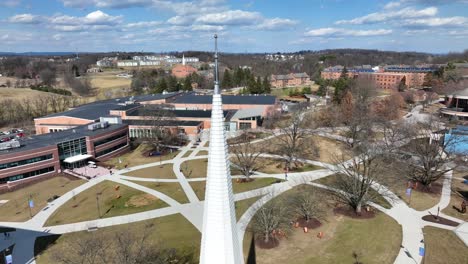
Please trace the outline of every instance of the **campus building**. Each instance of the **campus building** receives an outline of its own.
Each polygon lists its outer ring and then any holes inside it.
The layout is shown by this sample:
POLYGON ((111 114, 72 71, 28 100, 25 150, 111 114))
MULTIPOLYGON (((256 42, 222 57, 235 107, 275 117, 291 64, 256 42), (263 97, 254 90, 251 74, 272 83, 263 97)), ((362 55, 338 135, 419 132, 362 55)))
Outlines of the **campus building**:
MULTIPOLYGON (((419 88, 423 87, 425 78, 426 78, 427 74, 434 72, 438 68, 431 66, 424 65, 418 66, 396 65, 390 65, 382 67, 377 67, 373 68, 369 65, 353 67, 346 70, 347 78, 355 78, 365 76, 374 82, 377 87, 381 89, 396 89, 402 80, 407 88, 419 88)), ((339 65, 338 66, 328 67, 321 72, 321 79, 337 80, 341 77, 344 67, 339 65)))
POLYGON ((270 83, 271 87, 276 88, 294 87, 311 85, 310 84, 312 83, 308 74, 304 72, 305 73, 292 73, 285 75, 271 75, 270 79, 270 83))
MULTIPOLYGON (((129 128, 131 137, 140 137, 149 133, 150 127, 154 127, 154 116, 164 108, 163 112, 168 115, 164 117, 164 126, 170 131, 189 137, 196 137, 200 131, 211 127, 210 119, 212 104, 212 97, 208 95, 202 95, 191 92, 174 92, 176 93, 153 94, 100 101, 80 106, 71 110, 34 119, 37 134, 52 133, 68 130, 80 125, 84 125, 99 121, 101 117, 119 117, 129 128)), ((254 129, 261 125, 262 119, 280 109, 276 97, 268 95, 223 95, 223 109, 225 113, 224 119, 226 130, 233 132, 239 129, 254 129)))
POLYGON ((468 88, 463 90, 456 92, 452 95, 446 96, 445 102, 447 107, 440 110, 443 115, 450 118, 450 119, 455 118, 457 118, 463 120, 468 120, 468 88))
POLYGON ((120 123, 111 123, 103 117, 102 122, 97 122, 87 125, 78 125, 72 129, 51 133, 31 136, 23 140, 0 143, 0 192, 8 191, 26 183, 37 181, 49 177, 53 176, 65 169, 77 168, 86 165, 90 159, 99 161, 103 161, 127 151, 129 148, 128 125, 120 123))

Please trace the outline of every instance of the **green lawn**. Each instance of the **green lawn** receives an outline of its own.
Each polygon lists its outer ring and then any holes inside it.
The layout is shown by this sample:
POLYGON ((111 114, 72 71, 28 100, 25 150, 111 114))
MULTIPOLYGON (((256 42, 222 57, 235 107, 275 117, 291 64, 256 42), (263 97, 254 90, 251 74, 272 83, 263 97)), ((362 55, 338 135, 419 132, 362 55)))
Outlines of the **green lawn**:
MULTIPOLYGON (((232 180, 232 185, 234 194, 235 193, 239 193, 252 190, 257 189, 268 186, 278 181, 278 179, 272 178, 257 178, 253 180, 255 181, 239 183, 234 180, 232 180)), ((206 183, 205 181, 199 181, 195 182, 189 182, 192 187, 192 188, 200 200, 204 200, 206 183)))
POLYGON ((62 235, 55 241, 49 237, 40 237, 36 239, 35 254, 37 256, 36 263, 41 264, 55 263, 51 256, 54 251, 60 253, 61 249, 60 245, 64 243, 73 243, 81 238, 88 236, 97 235, 100 237, 109 238, 117 232, 130 229, 134 233, 147 232, 149 235, 148 241, 159 245, 165 248, 175 248, 184 251, 193 252, 196 261, 198 259, 201 237, 200 232, 187 220, 181 214, 176 214, 155 219, 103 228, 93 232, 88 232, 84 231, 62 235), (40 251, 41 248, 48 248, 44 251, 40 251))
POLYGON ((468 263, 468 248, 452 231, 441 229, 434 227, 427 226, 423 228, 426 253, 424 260, 424 264, 444 264, 448 263, 453 264, 464 264, 468 263))
POLYGON ((238 221, 247 210, 250 206, 261 198, 261 196, 256 196, 258 197, 254 197, 247 199, 239 201, 236 201, 235 203, 236 215, 238 221))
POLYGON ((176 179, 176 176, 173 171, 173 164, 171 163, 169 164, 163 164, 162 166, 158 165, 151 167, 146 168, 127 172, 122 175, 128 176, 145 178, 162 179, 176 179))
POLYGON ((47 200, 51 198, 55 195, 61 196, 62 195, 86 182, 86 181, 70 176, 57 176, 19 189, 11 192, 5 193, 0 195, 0 200, 8 200, 8 202, 0 206, 0 221, 25 221, 30 219, 30 215, 28 203, 29 198, 32 197, 34 204, 34 208, 31 209, 32 214, 34 215, 44 208, 47 204, 47 200))
POLYGON ((65 224, 98 219, 99 217, 97 195, 99 198, 99 209, 101 218, 130 214, 161 208, 168 206, 167 204, 158 198, 151 195, 132 188, 109 181, 104 181, 77 195, 63 205, 56 211, 52 215, 47 221, 45 226, 65 224), (115 186, 119 186, 119 191, 115 190, 115 186))
POLYGON ((123 169, 126 164, 130 167, 156 162, 173 159, 180 151, 174 151, 161 156, 145 156, 153 147, 147 144, 141 144, 135 149, 127 153, 111 159, 105 162, 106 166, 107 165, 113 166, 118 169, 123 169))
POLYGON ((208 155, 208 151, 204 150, 200 150, 197 154, 196 156, 203 156, 208 155))
MULTIPOLYGON (((275 263, 302 264, 316 264, 355 263, 353 257, 353 251, 358 254, 360 262, 365 263, 388 264, 393 263, 399 251, 402 238, 401 227, 398 223, 388 216, 378 211, 373 219, 354 219, 340 215, 335 215, 332 210, 334 204, 330 195, 325 191, 315 187, 306 185, 300 185, 282 194, 274 199, 280 199, 305 190, 302 188, 309 188, 313 191, 319 193, 320 201, 326 209, 325 220, 322 220, 322 226, 313 230, 306 234, 299 228, 292 230, 286 239, 282 239, 279 246, 277 248, 266 250, 256 247, 257 263, 260 264, 275 263), (324 233, 324 237, 320 239, 315 236, 319 231, 324 233)), ((251 234, 247 232, 244 238, 244 252, 250 243, 251 234)))
POLYGON ((182 157, 183 158, 185 158, 189 156, 192 152, 191 150, 187 151, 182 157))
POLYGON ((188 203, 189 201, 184 191, 181 186, 178 182, 171 183, 159 182, 152 182, 134 181, 134 183, 150 188, 163 193, 179 202, 180 203, 185 204, 183 203, 188 203))
POLYGON ((208 159, 204 158, 205 159, 200 159, 184 161, 181 165, 180 167, 181 169, 183 174, 188 178, 205 178, 207 175, 207 165, 208 159))

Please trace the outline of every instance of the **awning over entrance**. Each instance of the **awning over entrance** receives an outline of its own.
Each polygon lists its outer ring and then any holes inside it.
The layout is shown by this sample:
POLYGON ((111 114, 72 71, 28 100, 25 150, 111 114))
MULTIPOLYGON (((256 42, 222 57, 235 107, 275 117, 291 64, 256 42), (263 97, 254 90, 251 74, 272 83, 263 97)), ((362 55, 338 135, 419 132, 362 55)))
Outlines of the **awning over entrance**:
POLYGON ((92 155, 86 154, 79 154, 81 155, 72 156, 74 157, 69 157, 64 160, 65 163, 73 163, 84 160, 88 159, 88 158, 92 157, 92 155))

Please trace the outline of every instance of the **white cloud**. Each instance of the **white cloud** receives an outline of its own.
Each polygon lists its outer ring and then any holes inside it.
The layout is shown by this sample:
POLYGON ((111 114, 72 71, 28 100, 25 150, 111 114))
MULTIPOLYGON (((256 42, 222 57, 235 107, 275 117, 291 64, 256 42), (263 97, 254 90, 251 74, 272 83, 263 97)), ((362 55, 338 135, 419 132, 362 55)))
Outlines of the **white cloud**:
POLYGON ((170 24, 175 25, 188 25, 192 24, 195 19, 194 17, 190 16, 176 16, 172 17, 166 21, 170 24))
POLYGON ((58 34, 54 34, 53 37, 53 39, 58 40, 56 41, 62 40, 63 36, 64 35, 58 34))
POLYGON ((40 16, 36 15, 28 14, 17 14, 19 15, 15 15, 9 18, 8 21, 12 23, 27 24, 38 24, 42 22, 43 20, 40 16))
POLYGON ((52 28, 58 31, 68 32, 72 32, 83 31, 87 29, 88 28, 81 25, 56 25, 58 26, 53 26, 52 28))
POLYGON ((271 19, 265 19, 262 23, 257 26, 256 25, 256 29, 265 30, 277 30, 290 28, 290 27, 295 25, 298 24, 298 21, 289 19, 275 18, 271 19))
POLYGON ((257 12, 253 12, 238 10, 231 10, 219 13, 214 13, 203 15, 197 18, 196 22, 200 24, 217 25, 251 25, 263 20, 261 14, 257 12))
POLYGON ((387 35, 392 33, 392 30, 387 29, 367 30, 355 30, 340 28, 321 28, 317 29, 311 30, 305 33, 305 36, 310 37, 347 37, 345 36, 352 37, 357 37, 378 36, 387 35))
POLYGON ((107 30, 118 29, 113 27, 122 24, 122 16, 112 16, 105 13, 99 10, 92 12, 83 17, 77 17, 65 15, 58 15, 47 19, 49 26, 56 30, 61 31, 73 31, 96 30, 107 30))
POLYGON ((116 24, 120 22, 122 18, 122 16, 111 16, 99 10, 98 10, 88 14, 83 20, 86 24, 95 25, 105 25, 116 24))
POLYGON ((224 28, 223 26, 205 25, 193 25, 191 28, 192 30, 197 31, 217 32, 224 30, 224 28))
POLYGON ((158 21, 139 21, 141 22, 130 23, 125 25, 124 27, 127 28, 144 28, 157 26, 162 24, 164 22, 158 21))
POLYGON ((380 23, 388 21, 393 20, 413 18, 418 18, 435 16, 439 10, 435 7, 430 7, 418 10, 410 7, 399 10, 393 10, 389 11, 372 13, 365 16, 356 18, 351 20, 340 20, 334 23, 338 25, 349 24, 357 25, 364 24, 380 23))
POLYGON ((84 8, 88 7, 93 6, 100 8, 121 8, 142 7, 149 6, 153 4, 153 0, 61 0, 66 7, 80 8, 84 8))
POLYGON ((393 9, 401 6, 401 2, 397 2, 399 1, 395 2, 391 2, 387 3, 384 7, 384 9, 393 9))
POLYGON ((454 16, 456 17, 450 17, 442 18, 438 17, 421 19, 413 19, 404 21, 404 25, 410 27, 435 27, 456 26, 468 26, 468 18, 459 16, 454 16))
POLYGON ((458 3, 462 3, 467 4, 468 2, 468 0, 401 0, 402 3, 418 4, 427 5, 440 5, 458 3))
POLYGON ((4 0, 0 2, 0 6, 12 7, 16 7, 16 6, 20 5, 21 1, 22 0, 4 0))

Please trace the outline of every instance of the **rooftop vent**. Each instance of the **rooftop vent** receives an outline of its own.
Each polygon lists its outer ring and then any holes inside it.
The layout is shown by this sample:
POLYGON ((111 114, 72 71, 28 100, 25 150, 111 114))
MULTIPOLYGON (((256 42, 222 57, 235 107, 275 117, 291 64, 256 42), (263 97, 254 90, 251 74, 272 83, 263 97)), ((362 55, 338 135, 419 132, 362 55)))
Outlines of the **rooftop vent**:
POLYGON ((0 150, 5 150, 10 149, 17 148, 21 146, 20 142, 16 140, 12 140, 12 141, 1 143, 0 144, 0 150))

